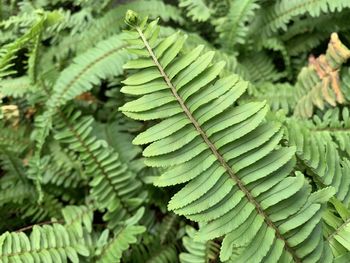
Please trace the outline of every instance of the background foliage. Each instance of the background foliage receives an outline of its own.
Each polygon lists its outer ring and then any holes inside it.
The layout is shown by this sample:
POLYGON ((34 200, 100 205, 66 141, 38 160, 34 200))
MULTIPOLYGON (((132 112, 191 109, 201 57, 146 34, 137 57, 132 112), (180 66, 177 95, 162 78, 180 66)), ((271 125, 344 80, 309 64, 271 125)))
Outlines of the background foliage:
POLYGON ((346 0, 178 0, 95 1, 91 0, 44 0, 26 1, 4 0, 0 5, 0 262, 272 262, 350 262, 350 105, 350 22, 350 2, 346 0), (133 12, 123 21, 129 8, 140 14, 133 19, 133 12))

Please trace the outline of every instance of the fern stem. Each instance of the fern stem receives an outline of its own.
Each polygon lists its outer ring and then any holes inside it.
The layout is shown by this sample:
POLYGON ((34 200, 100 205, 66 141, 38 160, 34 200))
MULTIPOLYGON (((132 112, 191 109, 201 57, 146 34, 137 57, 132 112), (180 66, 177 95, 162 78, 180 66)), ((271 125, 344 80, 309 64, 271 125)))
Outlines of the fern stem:
POLYGON ((276 237, 280 239, 284 242, 286 250, 291 254, 295 262, 301 263, 301 261, 293 250, 289 245, 286 239, 283 237, 278 228, 272 221, 255 198, 252 195, 242 182, 227 163, 223 157, 215 146, 210 140, 206 134, 192 114, 189 109, 185 104, 183 100, 179 95, 175 87, 168 76, 158 60, 142 31, 139 27, 135 27, 153 61, 163 78, 167 85, 171 90, 172 93, 180 105, 182 109, 188 118, 194 126, 212 152, 220 163, 225 169, 229 175, 237 184, 240 190, 244 193, 250 203, 251 202, 254 206, 257 211, 264 219, 267 225, 274 229, 276 237))
POLYGON ((61 224, 65 222, 62 220, 57 221, 53 221, 49 220, 51 221, 46 221, 39 223, 38 223, 24 227, 17 230, 14 232, 23 232, 29 230, 30 230, 35 226, 39 226, 51 224, 56 224, 54 223, 61 224))

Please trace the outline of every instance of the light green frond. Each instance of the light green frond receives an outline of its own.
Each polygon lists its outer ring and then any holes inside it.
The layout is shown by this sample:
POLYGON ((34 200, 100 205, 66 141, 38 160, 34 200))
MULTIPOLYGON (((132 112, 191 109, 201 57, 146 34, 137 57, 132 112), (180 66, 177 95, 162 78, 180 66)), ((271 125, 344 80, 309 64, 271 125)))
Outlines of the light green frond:
POLYGON ((266 53, 262 52, 258 52, 253 55, 246 56, 240 61, 240 63, 246 73, 245 75, 248 80, 254 83, 257 82, 268 82, 266 81, 274 82, 284 77, 286 72, 279 72, 276 68, 270 57, 266 53))
POLYGON ((9 78, 0 80, 0 92, 4 97, 21 98, 35 89, 35 87, 34 86, 30 84, 29 77, 27 76, 21 76, 23 77, 15 78, 9 78))
POLYGON ((247 42, 247 39, 246 39, 249 27, 249 24, 252 20, 257 9, 260 7, 257 0, 243 0, 239 1, 230 1, 230 7, 227 15, 213 22, 216 26, 216 31, 219 32, 219 43, 228 50, 232 52, 236 44, 243 44, 247 42))
POLYGON ((48 185, 53 185, 65 188, 76 188, 86 186, 87 180, 84 170, 76 154, 68 149, 65 149, 57 143, 51 143, 49 146, 51 154, 51 158, 48 156, 46 157, 51 159, 47 167, 45 167, 43 176, 42 183, 48 185))
POLYGON ((187 235, 183 237, 182 241, 184 246, 187 251, 180 254, 179 257, 181 263, 198 263, 217 262, 218 259, 220 246, 216 243, 212 241, 202 242, 204 241, 196 241, 195 238, 196 233, 195 229, 189 226, 186 226, 186 233, 187 235))
POLYGON ((104 140, 99 140, 95 137, 91 135, 93 119, 88 117, 81 116, 81 112, 69 110, 64 113, 60 112, 55 121, 55 138, 61 143, 65 145, 72 151, 78 154, 78 157, 83 166, 84 172, 90 180, 91 194, 96 202, 97 208, 108 211, 104 218, 112 224, 117 225, 127 218, 132 216, 143 201, 145 197, 145 193, 140 191, 141 183, 136 177, 136 174, 131 171, 126 164, 120 161, 118 153, 108 146, 104 140))
POLYGON ((338 146, 340 151, 342 151, 346 154, 348 159, 350 156, 350 147, 347 142, 349 141, 350 137, 350 119, 349 110, 346 106, 341 110, 338 108, 330 109, 324 113, 324 114, 321 118, 317 115, 313 116, 314 130, 320 133, 329 134, 333 140, 338 146))
POLYGON ((173 196, 168 206, 169 209, 194 221, 204 224, 196 235, 196 239, 204 241, 222 237, 228 245, 221 248, 221 260, 228 260, 233 254, 233 247, 239 247, 239 253, 234 256, 237 262, 271 262, 271 258, 285 262, 318 262, 326 252, 321 229, 322 203, 327 200, 315 198, 311 195, 311 188, 301 173, 290 174, 294 164, 295 147, 282 147, 279 143, 282 134, 279 125, 265 120, 267 109, 265 103, 237 103, 238 98, 247 90, 249 84, 235 75, 219 78, 220 72, 212 70, 223 67, 218 63, 213 63, 213 52, 201 53, 201 46, 184 55, 171 47, 177 42, 170 37, 157 41, 156 37, 157 27, 156 22, 135 24, 131 35, 132 49, 140 55, 134 66, 135 71, 123 82, 129 88, 123 88, 123 92, 128 93, 128 89, 139 88, 146 91, 157 82, 159 89, 140 93, 144 94, 127 103, 119 109, 130 118, 141 120, 162 120, 146 131, 147 143, 144 152, 146 165, 154 167, 168 167, 167 171, 156 181, 155 185, 166 186, 187 182, 185 186, 173 196), (175 125, 181 118, 188 121, 183 125, 175 125), (155 127, 163 132, 152 135, 155 127), (139 61, 150 61, 146 65, 139 61), (169 49, 162 49, 167 44, 169 49), (162 125, 164 130, 158 128, 162 125))
POLYGON ((74 59, 71 65, 62 71, 55 83, 50 97, 46 103, 46 110, 43 114, 36 117, 36 125, 37 129, 34 136, 36 142, 38 151, 41 149, 46 137, 48 136, 52 123, 52 118, 59 108, 63 106, 69 101, 87 91, 91 90, 93 86, 108 78, 120 75, 123 73, 122 65, 133 56, 129 54, 124 49, 126 45, 124 41, 118 36, 114 36, 99 43, 95 46, 74 59))
POLYGON ((171 5, 165 4, 164 2, 157 0, 135 0, 118 6, 105 13, 102 17, 92 20, 89 27, 81 34, 73 36, 68 36, 61 41, 55 49, 53 47, 48 57, 54 57, 59 59, 66 58, 70 52, 81 54, 93 46, 100 41, 104 40, 112 36, 120 33, 125 26, 124 20, 125 12, 130 9, 137 11, 143 12, 154 19, 160 17, 163 21, 167 22, 171 20, 182 25, 183 21, 180 10, 171 5))
POLYGON ((271 36, 272 33, 276 32, 280 29, 286 31, 288 23, 294 18, 308 13, 312 17, 317 17, 324 13, 331 13, 339 11, 347 7, 350 7, 350 3, 346 0, 336 0, 332 1, 322 0, 283 0, 281 1, 277 1, 272 3, 265 8, 264 9, 260 18, 258 21, 257 26, 260 25, 257 29, 256 33, 266 37, 271 36))
POLYGON ((122 253, 129 248, 130 244, 134 244, 137 240, 137 236, 145 231, 145 227, 136 225, 129 225, 124 227, 110 240, 105 240, 104 236, 108 235, 108 231, 103 232, 99 241, 100 247, 98 251, 96 252, 97 258, 96 262, 101 263, 107 263, 114 262, 119 263, 122 258, 122 253))
POLYGON ((275 111, 282 109, 287 113, 292 113, 296 103, 295 98, 295 90, 294 86, 293 86, 288 83, 279 83, 275 84, 268 82, 260 83, 256 84, 252 91, 252 95, 257 99, 262 100, 266 100, 272 110, 275 111))
MULTIPOLYGON (((5 45, 0 49, 0 78, 14 73, 16 72, 12 69, 13 61, 16 57, 17 52, 21 49, 28 46, 34 40, 34 50, 31 57, 35 60, 35 56, 33 55, 37 52, 35 50, 40 40, 40 35, 46 27, 48 23, 55 23, 56 20, 51 21, 52 14, 48 12, 38 16, 37 21, 25 34, 17 39, 13 42, 5 45)), ((30 72, 34 72, 33 68, 34 64, 33 65, 34 61, 30 61, 31 66, 30 72)))
POLYGON ((181 237, 184 233, 180 219, 176 214, 170 213, 162 219, 161 223, 156 224, 149 227, 147 230, 142 236, 137 244, 132 245, 130 251, 127 252, 123 258, 123 262, 128 263, 139 262, 162 263, 176 263, 180 261, 178 261, 179 249, 179 242, 181 237))
POLYGON ((211 10, 207 4, 205 0, 180 0, 179 3, 179 7, 181 7, 185 9, 188 17, 190 17, 193 21, 197 21, 201 22, 206 21, 210 18, 211 12, 211 10))
POLYGON ((346 255, 350 250, 350 211, 340 202, 336 199, 331 199, 332 207, 326 210, 323 217, 324 218, 325 226, 324 230, 327 242, 329 243, 335 258, 339 258, 346 255))
POLYGON ((350 183, 350 179, 348 175, 350 162, 347 159, 340 156, 337 145, 334 143, 330 134, 326 132, 318 132, 317 127, 306 121, 297 121, 290 119, 287 124, 288 134, 288 142, 290 146, 297 146, 296 154, 298 158, 306 167, 319 185, 320 188, 327 186, 333 186, 335 189, 337 198, 347 204, 349 203, 350 193, 349 189, 350 183))
POLYGON ((68 258, 71 262, 78 263, 79 261, 79 255, 88 256, 89 252, 85 245, 83 238, 79 238, 71 232, 64 226, 60 224, 52 224, 54 225, 34 226, 29 236, 22 232, 6 232, 0 236, 0 262, 67 262, 68 258))
POLYGON ((85 228, 86 230, 89 234, 92 230, 93 214, 93 207, 83 206, 67 206, 62 209, 62 211, 63 217, 66 223, 66 228, 67 226, 68 231, 75 231, 77 235, 78 236, 83 237, 83 232, 85 228))

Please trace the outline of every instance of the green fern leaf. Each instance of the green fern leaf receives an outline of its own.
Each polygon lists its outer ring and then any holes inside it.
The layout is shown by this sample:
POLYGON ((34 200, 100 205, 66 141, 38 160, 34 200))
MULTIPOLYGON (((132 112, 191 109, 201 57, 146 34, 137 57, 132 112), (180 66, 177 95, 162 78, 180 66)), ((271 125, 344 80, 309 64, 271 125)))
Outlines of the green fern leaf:
POLYGON ((134 244, 137 240, 136 236, 144 232, 146 227, 135 225, 130 225, 123 228, 117 233, 113 239, 106 244, 104 246, 100 252, 97 252, 98 258, 96 262, 101 263, 120 262, 122 257, 122 253, 129 248, 130 244, 134 244))
POLYGON ((196 262, 198 263, 217 262, 220 248, 219 245, 212 241, 204 242, 195 241, 195 229, 189 226, 186 226, 186 230, 187 236, 183 237, 183 244, 188 252, 184 254, 184 252, 179 255, 180 261, 182 263, 192 263, 196 262))
POLYGON ((56 121, 55 128, 56 131, 55 138, 64 144, 68 146, 70 150, 79 154, 79 161, 83 164, 85 172, 90 180, 91 191, 92 197, 96 200, 98 208, 102 210, 107 209, 108 213, 103 217, 112 224, 114 228, 124 220, 134 215, 145 197, 145 192, 140 191, 141 182, 135 178, 136 176, 133 172, 129 170, 126 164, 121 163, 118 154, 112 148, 107 146, 105 141, 96 139, 97 138, 91 135, 93 119, 88 117, 82 117, 80 112, 69 110, 65 113, 61 112, 56 121))
POLYGON ((329 208, 325 213, 323 217, 325 222, 325 231, 326 239, 329 243, 335 258, 341 257, 342 256, 350 251, 350 238, 349 240, 350 232, 350 211, 340 202, 336 199, 332 198, 331 202, 334 208, 334 212, 329 208))
MULTIPOLYGON (((235 75, 219 78, 223 63, 212 64, 213 52, 201 53, 202 47, 197 48, 186 54, 181 54, 176 38, 172 36, 157 42, 157 27, 156 22, 147 23, 140 21, 134 13, 128 12, 126 20, 135 30, 129 35, 133 44, 132 48, 140 57, 135 61, 128 63, 126 67, 140 70, 129 76, 124 82, 123 92, 138 89, 143 96, 125 104, 120 109, 131 118, 141 120, 162 120, 135 138, 137 144, 150 144, 144 149, 145 163, 150 166, 170 168, 155 183, 159 186, 166 186, 189 182, 169 201, 169 209, 194 221, 205 224, 195 236, 200 240, 209 240, 223 236, 226 245, 222 247, 220 255, 222 260, 227 260, 233 255, 233 247, 240 246, 240 253, 234 256, 236 262, 273 262, 279 260, 283 262, 317 262, 326 252, 321 232, 322 201, 312 197, 310 187, 299 172, 294 176, 289 175, 294 165, 294 148, 282 147, 278 144, 282 134, 279 124, 264 121, 267 111, 266 102, 236 105, 237 100, 246 90, 249 84, 235 75)), ((325 262, 332 261, 328 257, 325 262)))
POLYGON ((242 44, 246 43, 247 39, 246 39, 248 32, 249 28, 247 24, 251 21, 254 15, 256 10, 260 7, 257 3, 259 1, 253 0, 244 0, 240 1, 231 1, 230 9, 226 16, 215 21, 216 29, 219 33, 220 44, 224 46, 228 50, 232 50, 236 44, 242 44))
POLYGON ((287 123, 288 133, 287 137, 290 146, 296 146, 297 148, 296 154, 299 160, 306 166, 320 188, 327 186, 333 186, 335 189, 337 198, 347 204, 349 203, 350 193, 349 189, 350 183, 350 179, 348 175, 350 167, 350 163, 346 158, 342 158, 339 153, 336 145, 333 141, 329 133, 323 132, 319 132, 317 127, 308 122, 302 121, 299 122, 291 119, 287 123))
POLYGON ((30 236, 28 236, 22 232, 6 232, 0 236, 0 262, 60 262, 70 260, 71 262, 78 263, 79 259, 78 254, 84 256, 88 256, 89 252, 85 246, 83 238, 78 238, 72 233, 67 230, 63 225, 57 224, 52 225, 34 226, 30 236))
POLYGON ((283 0, 281 1, 277 1, 269 5, 263 9, 262 16, 257 22, 256 33, 264 37, 271 36, 272 33, 277 32, 278 29, 287 30, 287 24, 295 17, 303 15, 308 14, 313 17, 318 17, 323 13, 334 12, 339 11, 347 7, 350 7, 350 3, 346 0, 337 0, 333 1, 321 0, 283 0))
POLYGON ((191 17, 192 20, 201 22, 206 21, 210 18, 211 13, 211 9, 209 8, 204 0, 180 0, 179 3, 179 7, 185 8, 188 17, 191 17))
POLYGON ((10 78, 4 79, 0 81, 0 92, 4 97, 8 97, 19 98, 23 97, 28 93, 33 90, 34 90, 34 88, 30 83, 28 76, 22 76, 24 77, 14 78, 10 78))
POLYGON ((95 85, 99 84, 101 80, 120 75, 123 71, 122 66, 126 61, 132 57, 124 49, 126 45, 124 41, 120 39, 120 36, 114 36, 97 44, 97 46, 90 49, 74 59, 72 64, 63 71, 62 71, 53 88, 52 93, 46 104, 46 110, 43 114, 36 117, 36 126, 37 128, 34 137, 36 144, 37 152, 40 152, 45 141, 52 127, 52 118, 59 108, 63 106, 69 101, 73 99, 77 96, 91 89, 95 85))

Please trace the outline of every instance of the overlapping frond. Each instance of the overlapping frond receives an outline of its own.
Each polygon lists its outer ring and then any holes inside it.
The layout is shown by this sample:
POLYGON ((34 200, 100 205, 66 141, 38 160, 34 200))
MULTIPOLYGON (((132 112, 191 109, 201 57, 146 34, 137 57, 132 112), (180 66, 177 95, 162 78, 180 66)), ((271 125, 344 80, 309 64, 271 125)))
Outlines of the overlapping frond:
MULTIPOLYGON (((47 25, 50 25, 57 22, 60 18, 58 13, 53 12, 44 13, 38 18, 36 23, 22 36, 15 41, 11 43, 7 44, 1 48, 0 53, 0 79, 15 72, 12 68, 13 64, 13 61, 16 57, 17 52, 21 49, 27 46, 34 41, 34 52, 33 54, 37 52, 35 50, 38 43, 35 43, 36 42, 40 41, 40 36, 43 31, 47 25)), ((31 64, 31 68, 35 66, 33 61, 29 64, 31 64)), ((31 56, 33 60, 35 56, 31 56)), ((35 71, 31 71, 32 73, 35 71)))
POLYGON ((34 86, 30 84, 29 77, 27 76, 21 76, 23 77, 16 78, 12 78, 4 79, 0 81, 0 94, 1 94, 5 97, 19 98, 23 97, 29 92, 33 90, 34 90, 34 86))
POLYGON ((261 100, 266 100, 272 110, 275 111, 282 109, 287 113, 293 112, 294 107, 296 103, 295 97, 294 91, 295 93, 294 86, 288 83, 279 83, 275 84, 268 82, 263 83, 259 83, 255 85, 257 86, 252 90, 252 94, 256 99, 261 100))
POLYGON ((6 149, 16 153, 20 154, 26 149, 30 146, 30 142, 27 138, 27 133, 25 127, 22 126, 17 128, 1 124, 0 125, 0 146, 3 150, 6 149))
POLYGON ((72 110, 68 111, 59 115, 55 122, 55 138, 68 147, 72 151, 77 153, 80 161, 84 167, 84 172, 90 179, 91 195, 96 201, 97 207, 102 210, 107 209, 108 212, 104 218, 111 223, 114 227, 129 217, 133 216, 145 197, 145 193, 140 190, 141 182, 136 179, 136 174, 129 170, 127 165, 120 161, 118 153, 116 152, 102 140, 98 140, 96 137, 91 135, 93 119, 88 117, 81 116, 81 112, 72 110))
POLYGON ((0 261, 5 263, 8 262, 66 262, 69 261, 79 263, 79 255, 87 257, 90 253, 88 249, 83 235, 80 235, 80 230, 91 224, 91 217, 85 217, 81 220, 73 220, 72 214, 77 214, 77 210, 81 210, 84 208, 77 208, 69 207, 64 210, 64 218, 68 220, 66 225, 55 223, 51 225, 42 225, 44 226, 34 225, 29 235, 28 235, 21 231, 15 232, 6 232, 0 236, 0 261))
POLYGON ((318 127, 309 122, 292 120, 292 119, 287 122, 288 134, 288 144, 297 148, 296 155, 309 170, 311 174, 320 188, 327 186, 333 186, 335 189, 337 198, 347 204, 350 202, 350 179, 349 174, 350 164, 349 160, 340 156, 337 145, 332 139, 331 135, 327 132, 318 132, 317 128, 318 127))
POLYGON ((271 2, 270 4, 261 14, 260 20, 258 20, 256 33, 267 37, 273 33, 280 29, 286 31, 288 23, 294 18, 301 15, 308 14, 313 17, 317 17, 324 13, 330 13, 340 11, 345 8, 350 6, 349 1, 345 0, 336 0, 332 1, 324 0, 282 0, 280 1, 271 2))
POLYGON ((254 82, 264 82, 269 81, 273 82, 278 80, 285 76, 285 72, 279 72, 273 63, 271 58, 265 53, 261 51, 253 55, 245 56, 241 61, 241 65, 247 73, 246 72, 247 80, 254 82))
POLYGON ((329 243, 333 253, 335 257, 335 262, 345 262, 349 260, 350 242, 350 212, 347 207, 340 202, 336 199, 331 199, 332 207, 326 210, 325 214, 323 216, 325 224, 325 230, 324 230, 327 242, 329 243))
POLYGON ((115 76, 122 75, 122 65, 133 56, 129 54, 124 49, 126 45, 120 36, 114 36, 99 43, 94 47, 75 58, 70 66, 63 70, 57 80, 52 90, 51 95, 46 104, 46 111, 41 115, 36 118, 36 123, 37 129, 35 139, 37 142, 37 148, 40 150, 50 130, 52 123, 52 117, 60 107, 65 105, 69 101, 81 94, 92 89, 93 86, 98 84, 103 80, 115 76))
POLYGON ((236 44, 242 44, 246 43, 247 39, 246 38, 248 33, 249 27, 249 22, 251 22, 256 10, 260 7, 257 0, 244 0, 240 1, 231 1, 230 7, 227 15, 221 18, 214 22, 216 26, 216 31, 219 32, 219 43, 228 50, 232 51, 236 44))
POLYGON ((205 224, 195 236, 200 240, 209 240, 224 236, 220 254, 222 260, 234 259, 238 262, 269 262, 273 261, 290 262, 317 262, 322 258, 327 262, 331 262, 332 256, 323 240, 321 224, 322 205, 333 192, 327 188, 328 194, 324 192, 311 194, 311 188, 302 174, 289 175, 294 165, 294 147, 280 147, 279 142, 283 134, 279 124, 265 121, 267 110, 266 102, 254 102, 237 105, 236 101, 247 89, 248 83, 233 75, 222 78, 217 77, 224 66, 223 62, 212 64, 213 52, 201 53, 203 47, 199 46, 186 54, 180 54, 183 38, 173 35, 161 41, 157 39, 157 22, 147 24, 131 11, 127 15, 127 22, 136 29, 128 34, 139 58, 126 64, 126 68, 140 70, 126 78, 122 92, 129 94, 138 94, 138 98, 127 103, 120 108, 128 117, 140 120, 159 120, 161 121, 136 137, 134 143, 148 145, 142 153, 146 157, 145 164, 154 167, 166 167, 170 169, 158 178, 155 185, 166 186, 187 183, 169 202, 168 208, 176 213, 194 221, 205 224), (239 248, 239 253, 233 254, 233 247, 239 248))
POLYGON ((348 143, 350 139, 350 119, 349 110, 346 106, 341 110, 338 108, 330 109, 326 112, 324 114, 321 119, 318 115, 313 116, 313 121, 314 125, 313 129, 315 132, 329 134, 333 140, 338 146, 339 150, 346 154, 348 159, 350 156, 350 146, 348 143))
POLYGON ((58 143, 52 143, 49 147, 51 152, 51 156, 44 156, 43 158, 47 157, 49 161, 47 166, 45 169, 42 180, 42 184, 50 184, 61 187, 68 188, 76 188, 86 186, 87 180, 84 170, 76 154, 73 152, 60 146, 58 143))
POLYGON ((52 111, 63 105, 77 96, 91 89, 94 85, 99 84, 101 80, 120 75, 123 71, 121 66, 132 56, 126 53, 124 49, 126 45, 120 36, 115 36, 97 44, 97 45, 81 55, 76 57, 70 66, 65 69, 60 75, 53 88, 51 96, 47 104, 48 111, 52 111))
POLYGON ((171 20, 182 25, 183 21, 180 10, 171 5, 165 4, 164 2, 157 0, 136 0, 119 5, 107 12, 101 17, 92 21, 89 26, 84 32, 85 33, 72 36, 68 36, 61 41, 56 48, 53 48, 48 57, 55 57, 61 59, 66 57, 71 52, 78 54, 84 52, 93 46, 98 42, 108 38, 121 32, 121 31, 125 26, 124 19, 125 13, 129 8, 137 11, 144 12, 150 15, 150 17, 155 18, 159 17, 166 22, 171 20))
POLYGON ((96 263, 107 263, 114 262, 119 263, 122 257, 122 253, 129 248, 130 244, 134 244, 137 240, 137 236, 145 231, 145 227, 137 225, 127 225, 120 230, 108 243, 106 239, 108 236, 108 230, 103 233, 100 238, 99 243, 101 246, 96 253, 97 257, 96 263))
POLYGON ((190 226, 186 226, 186 233, 187 235, 183 237, 182 241, 185 248, 188 252, 184 252, 179 255, 180 263, 200 263, 213 262, 217 262, 219 254, 220 246, 216 243, 212 241, 202 242, 195 240, 196 230, 190 226))
POLYGON ((211 10, 207 4, 205 0, 180 0, 179 3, 179 7, 181 7, 185 9, 188 17, 189 17, 194 21, 198 21, 200 22, 207 21, 210 17, 212 11, 211 10))
POLYGON ((161 223, 157 224, 153 226, 149 226, 146 232, 137 244, 132 245, 130 250, 123 258, 123 262, 128 263, 138 262, 171 263, 177 263, 178 261, 179 240, 183 232, 181 226, 179 226, 179 217, 171 212, 169 215, 162 219, 161 223))
POLYGON ((296 98, 298 101, 294 111, 294 115, 303 118, 307 118, 312 116, 315 107, 323 110, 326 104, 333 106, 338 104, 342 104, 346 101, 343 92, 341 84, 339 80, 339 70, 342 65, 350 56, 350 50, 344 45, 340 41, 337 34, 333 32, 325 55, 322 55, 315 59, 312 56, 309 60, 309 66, 303 68, 298 76, 298 79, 296 85, 296 98))

